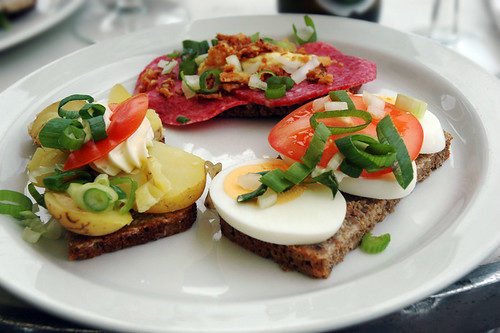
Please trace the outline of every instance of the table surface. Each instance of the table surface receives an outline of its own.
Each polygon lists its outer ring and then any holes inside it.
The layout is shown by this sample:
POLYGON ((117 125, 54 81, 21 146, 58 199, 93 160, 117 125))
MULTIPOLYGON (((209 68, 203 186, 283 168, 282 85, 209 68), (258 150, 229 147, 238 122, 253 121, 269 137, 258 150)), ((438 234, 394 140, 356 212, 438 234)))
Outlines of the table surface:
MULTIPOLYGON (((498 308, 500 301, 500 248, 474 271, 442 292, 402 310, 356 328, 356 332, 382 328, 386 331, 397 331, 409 320, 418 322, 416 315, 428 313, 418 328, 430 327, 428 322, 438 323, 441 316, 456 316, 462 312, 476 314, 474 318, 461 317, 463 326, 456 328, 463 332, 465 326, 475 330, 485 331, 500 326, 500 314, 491 311, 491 307, 498 308), (429 302, 433 303, 431 307, 434 311, 429 311, 429 302), (493 298, 498 303, 491 303, 493 298)), ((28 40, 0 52, 0 92, 42 66, 90 44, 76 36, 73 25, 79 14, 77 12, 55 26, 28 40)), ((496 0, 460 0, 459 25, 460 40, 451 48, 476 62, 491 74, 500 77, 500 25, 496 25, 489 2, 500 2, 496 0)), ((95 332, 88 329, 79 327, 42 313, 19 300, 0 287, 0 331, 7 330, 19 331, 23 328, 29 328, 41 332, 60 332, 66 330, 74 332, 95 332)), ((433 0, 382 0, 382 7, 379 20, 379 24, 410 33, 422 33, 430 23, 433 0)), ((194 20, 220 16, 278 14, 276 0, 254 0, 250 2, 241 0, 214 0, 210 1, 178 0, 186 10, 189 19, 194 20)), ((500 18, 497 13, 496 20, 500 18)))

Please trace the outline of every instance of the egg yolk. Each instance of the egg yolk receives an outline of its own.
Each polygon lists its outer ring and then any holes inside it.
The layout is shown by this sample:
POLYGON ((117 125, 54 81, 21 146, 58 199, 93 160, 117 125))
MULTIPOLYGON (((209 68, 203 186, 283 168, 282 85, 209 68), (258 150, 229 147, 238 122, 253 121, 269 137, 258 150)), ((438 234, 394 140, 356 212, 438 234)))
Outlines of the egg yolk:
MULTIPOLYGON (((270 171, 279 168, 285 171, 290 166, 287 164, 276 159, 276 162, 252 165, 248 165, 237 168, 229 173, 224 182, 224 190, 227 195, 235 200, 240 195, 250 192, 249 190, 242 187, 238 184, 238 178, 242 175, 250 173, 256 173, 264 171, 270 171)), ((286 203, 292 201, 301 196, 304 191, 304 186, 302 185, 292 187, 290 190, 278 194, 277 205, 286 203)))

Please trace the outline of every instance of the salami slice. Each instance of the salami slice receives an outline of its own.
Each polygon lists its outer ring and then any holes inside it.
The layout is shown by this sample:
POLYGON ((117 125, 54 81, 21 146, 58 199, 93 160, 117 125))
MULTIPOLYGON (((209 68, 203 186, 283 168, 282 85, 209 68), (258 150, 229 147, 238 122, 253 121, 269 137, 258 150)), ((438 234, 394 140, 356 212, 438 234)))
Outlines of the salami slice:
POLYGON ((156 110, 165 125, 179 125, 190 124, 207 120, 212 118, 227 110, 240 105, 253 104, 262 105, 266 107, 279 107, 300 104, 328 93, 333 90, 349 89, 371 81, 376 78, 376 64, 368 60, 344 54, 331 45, 319 41, 302 45, 308 54, 315 54, 319 56, 328 56, 332 59, 332 63, 326 70, 333 75, 333 83, 326 85, 304 81, 296 85, 281 98, 275 99, 266 98, 263 91, 247 88, 241 88, 234 90, 229 94, 224 92, 218 99, 191 98, 186 100, 181 89, 182 82, 177 78, 178 66, 169 74, 164 75, 160 74, 161 70, 158 66, 158 62, 166 58, 165 56, 157 58, 150 63, 140 75, 134 92, 145 91, 149 96, 150 107, 156 110), (160 91, 165 85, 169 86, 170 95, 168 97, 160 91))
POLYGON ((333 82, 328 85, 308 82, 304 81, 290 89, 284 97, 276 99, 267 99, 262 91, 251 89, 239 89, 233 92, 234 95, 243 100, 268 107, 274 107, 285 106, 302 103, 326 94, 331 91, 336 90, 345 90, 371 81, 376 78, 376 66, 373 62, 360 58, 343 54, 334 47, 328 44, 319 42, 314 42, 302 45, 308 54, 314 54, 320 56, 329 56, 332 60, 332 64, 327 68, 327 72, 333 75, 333 82))

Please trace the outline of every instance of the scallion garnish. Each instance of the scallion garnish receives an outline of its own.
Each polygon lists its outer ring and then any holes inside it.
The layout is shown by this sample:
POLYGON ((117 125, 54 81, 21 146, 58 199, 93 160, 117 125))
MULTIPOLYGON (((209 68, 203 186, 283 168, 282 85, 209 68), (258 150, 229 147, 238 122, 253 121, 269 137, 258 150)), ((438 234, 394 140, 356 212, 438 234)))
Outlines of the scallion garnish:
POLYGON ((294 23, 293 25, 293 29, 295 37, 296 38, 299 45, 303 44, 317 41, 317 34, 316 32, 314 23, 312 19, 307 15, 305 15, 304 18, 305 24, 308 29, 309 36, 299 36, 299 32, 294 23), (308 39, 303 39, 302 37, 306 38, 308 39))
POLYGON ((98 115, 89 119, 87 119, 87 121, 89 125, 91 134, 94 141, 98 141, 107 138, 106 125, 104 118, 102 115, 98 115))
POLYGON ((381 143, 393 146, 396 150, 396 159, 391 167, 396 179, 402 188, 406 189, 413 179, 413 170, 412 161, 409 155, 406 145, 393 123, 390 116, 385 116, 377 125, 377 135, 381 143))
POLYGON ((64 191, 68 189, 70 183, 74 182, 79 183, 83 183, 88 182, 92 180, 91 174, 85 171, 79 170, 74 170, 64 171, 56 170, 56 172, 44 178, 43 182, 46 189, 56 191, 64 191))
POLYGON ((185 124, 190 121, 190 118, 183 116, 178 116, 176 119, 176 121, 182 124, 185 124))
POLYGON ((211 69, 204 72, 200 75, 200 88, 197 92, 197 93, 208 94, 214 93, 218 91, 219 91, 221 84, 219 77, 221 73, 222 72, 218 69, 211 69))
POLYGON ((58 113, 61 118, 74 119, 76 119, 80 117, 79 111, 71 111, 64 109, 64 106, 71 101, 79 100, 86 101, 90 103, 94 103, 94 99, 93 97, 88 95, 75 94, 66 97, 60 101, 58 108, 58 113))
POLYGON ((83 145, 86 135, 83 129, 78 126, 72 124, 67 126, 60 134, 58 142, 64 149, 77 150, 83 145))
POLYGON ((128 190, 129 194, 127 200, 122 200, 119 196, 119 200, 123 201, 123 205, 120 209, 120 213, 123 214, 131 210, 135 202, 135 195, 138 185, 136 181, 131 178, 127 177, 117 177, 109 179, 110 186, 115 186, 124 185, 128 186, 128 190))
POLYGON ((251 192, 240 195, 237 198, 237 202, 244 202, 258 197, 264 194, 268 188, 268 186, 264 184, 262 184, 255 190, 251 192))
POLYGON ((37 204, 41 206, 42 207, 46 208, 45 202, 44 195, 39 193, 35 187, 32 183, 29 183, 28 186, 28 190, 31 196, 33 197, 37 204))
POLYGON ((392 165, 396 158, 396 150, 393 146, 386 144, 382 144, 373 138, 366 135, 359 134, 355 134, 335 140, 337 147, 341 153, 345 156, 345 160, 361 169, 365 169, 369 172, 373 172, 388 168, 392 165))
POLYGON ((379 253, 385 250, 389 243, 391 239, 390 234, 384 234, 380 236, 374 236, 370 233, 366 233, 363 237, 359 246, 362 251, 366 253, 373 254, 379 253))
POLYGON ((73 119, 59 118, 52 118, 46 123, 39 133, 39 140, 42 146, 47 148, 64 149, 68 149, 60 143, 60 138, 62 134, 68 126, 79 126, 82 124, 77 121, 73 119))
POLYGON ((15 191, 7 190, 0 190, 0 214, 5 214, 10 215, 16 218, 22 218, 21 212, 26 211, 32 212, 33 204, 30 198, 23 194, 15 191))

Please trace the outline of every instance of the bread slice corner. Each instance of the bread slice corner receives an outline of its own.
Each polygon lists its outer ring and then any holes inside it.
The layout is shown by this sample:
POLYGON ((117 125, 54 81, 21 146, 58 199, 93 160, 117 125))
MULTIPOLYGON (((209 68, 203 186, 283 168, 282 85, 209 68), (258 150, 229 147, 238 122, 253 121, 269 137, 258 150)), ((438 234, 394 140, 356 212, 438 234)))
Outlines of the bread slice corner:
POLYGON ((100 236, 86 236, 67 231, 67 238, 69 254, 69 259, 74 260, 89 259, 98 256, 102 254, 117 251, 129 247, 142 244, 162 238, 174 235, 189 230, 196 220, 197 216, 197 207, 195 202, 192 205, 186 208, 173 212, 161 214, 139 213, 133 212, 133 220, 130 224, 111 234, 100 236))

